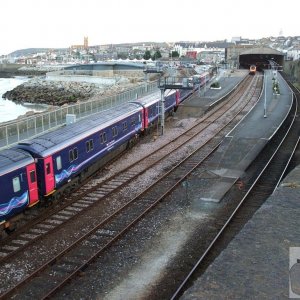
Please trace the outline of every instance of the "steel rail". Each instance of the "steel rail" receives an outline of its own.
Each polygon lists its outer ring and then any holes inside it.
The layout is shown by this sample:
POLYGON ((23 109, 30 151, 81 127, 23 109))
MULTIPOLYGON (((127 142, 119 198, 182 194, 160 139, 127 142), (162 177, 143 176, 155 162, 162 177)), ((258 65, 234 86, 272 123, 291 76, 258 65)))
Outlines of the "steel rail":
MULTIPOLYGON (((161 157, 150 165, 146 166, 145 168, 117 186, 117 188, 107 193, 105 196, 107 196, 115 192, 126 184, 133 180, 148 170, 168 156, 169 156, 200 134, 214 122, 220 116, 231 109, 232 109, 231 101, 236 103, 236 99, 231 99, 222 104, 221 108, 227 106, 226 110, 221 112, 218 110, 211 112, 211 114, 205 117, 204 120, 210 119, 214 114, 215 116, 210 122, 205 124, 201 131, 197 131, 197 127, 203 125, 203 119, 199 122, 190 128, 183 134, 177 137, 159 149, 150 153, 134 163, 134 164, 127 167, 122 170, 117 174, 113 175, 103 182, 84 191, 80 194, 86 194, 96 190, 99 186, 108 184, 116 178, 122 176, 124 173, 138 165, 140 167, 142 162, 149 161, 150 156, 157 156, 157 152, 162 150, 168 146, 172 145, 178 140, 182 138, 186 140, 178 146, 174 147, 165 154, 160 156, 161 157), (188 135, 188 133, 194 131, 195 131, 192 135, 188 135)), ((69 201, 63 205, 61 205, 56 209, 52 210, 51 213, 46 215, 46 217, 42 216, 29 224, 21 229, 17 234, 21 234, 27 231, 34 226, 42 222, 56 214, 60 211, 71 205, 78 200, 81 195, 79 194, 70 201, 69 201)), ((23 250, 38 240, 44 238, 44 235, 37 235, 36 238, 31 239, 25 244, 19 247, 4 257, 0 259, 0 264, 6 261, 17 253, 23 250)), ((61 224, 49 230, 45 233, 48 234, 60 228, 61 224)), ((96 202, 85 208, 80 211, 80 213, 92 208, 92 206, 96 204, 96 202)), ((78 214, 74 214, 73 216, 63 222, 66 223, 72 220, 78 214)), ((10 240, 12 241, 16 239, 16 235, 11 235, 10 240)), ((248 102, 238 112, 239 114, 248 102)), ((241 91, 236 90, 237 96, 241 91)), ((250 101, 249 94, 247 99, 250 101)), ((256 92, 254 90, 251 96, 256 92)), ((249 79, 252 77, 248 77, 249 79)))
MULTIPOLYGON (((62 253, 58 255, 58 256, 52 259, 38 269, 35 274, 37 274, 43 270, 49 265, 53 264, 56 261, 61 257, 60 255, 64 255, 62 253)), ((19 283, 19 285, 14 287, 5 294, 3 295, 7 296, 11 294, 16 289, 21 285, 25 284, 28 280, 30 280, 29 276, 19 283)), ((69 251, 76 245, 82 241, 84 237, 81 237, 68 248, 63 251, 64 253, 69 251)), ((234 118, 239 114, 237 112, 234 117, 226 124, 219 131, 219 132, 222 130, 232 122, 234 118)), ((172 187, 168 192, 167 192, 162 196, 164 197, 172 191, 172 187)), ((176 166, 171 170, 167 173, 169 173, 180 165, 182 164, 182 162, 176 166)), ((199 150, 199 148, 192 153, 189 157, 199 150)), ((182 180, 178 181, 176 185, 173 188, 178 185, 185 177, 182 180)), ((104 222, 113 217, 111 215, 110 217, 103 221, 104 222)), ((186 175, 187 177, 192 171, 195 167, 186 175)), ((206 144, 210 141, 213 137, 207 141, 206 144)), ((160 182, 162 178, 166 176, 166 175, 159 179, 160 182)), ((162 198, 160 197, 158 201, 159 202, 162 198)), ((79 271, 82 267, 82 266, 77 270, 79 271)), ((201 163, 199 162, 197 165, 201 163)), ((148 189, 151 188, 150 186, 148 189)), ((94 230, 96 230, 95 227, 94 230)))
MULTIPOLYGON (((245 194, 229 217, 213 239, 202 255, 185 278, 170 299, 173 300, 178 299, 184 291, 189 281, 196 271, 212 250, 229 225, 231 224, 236 216, 239 212, 241 208, 248 199, 250 194, 256 187, 257 183, 263 175, 268 167, 274 160, 275 155, 279 152, 280 149, 283 145, 284 141, 286 141, 288 135, 291 131, 296 119, 297 113, 297 101, 295 104, 295 111, 293 114, 293 118, 289 127, 287 131, 282 138, 281 141, 274 151, 273 153, 263 168, 257 176, 245 194)), ((279 180, 281 180, 289 164, 291 159, 294 154, 294 151, 292 151, 289 158, 286 163, 284 169, 280 172, 282 172, 279 180)), ((274 186, 272 194, 278 186, 279 182, 278 180, 274 186)), ((299 140, 298 138, 296 145, 298 144, 299 140)), ((298 103, 300 100, 298 98, 298 103)), ((288 118, 288 116, 285 117, 288 118)))

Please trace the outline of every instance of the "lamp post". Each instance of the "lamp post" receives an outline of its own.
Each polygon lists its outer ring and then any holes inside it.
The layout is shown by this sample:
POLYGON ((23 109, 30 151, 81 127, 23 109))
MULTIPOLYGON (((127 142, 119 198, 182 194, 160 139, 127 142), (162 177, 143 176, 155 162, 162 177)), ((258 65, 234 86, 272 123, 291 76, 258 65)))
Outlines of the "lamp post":
POLYGON ((265 85, 264 83, 265 87, 264 85, 265 90, 264 105, 264 118, 265 118, 267 117, 266 106, 267 95, 266 94, 267 80, 267 76, 265 72, 264 77, 265 85))

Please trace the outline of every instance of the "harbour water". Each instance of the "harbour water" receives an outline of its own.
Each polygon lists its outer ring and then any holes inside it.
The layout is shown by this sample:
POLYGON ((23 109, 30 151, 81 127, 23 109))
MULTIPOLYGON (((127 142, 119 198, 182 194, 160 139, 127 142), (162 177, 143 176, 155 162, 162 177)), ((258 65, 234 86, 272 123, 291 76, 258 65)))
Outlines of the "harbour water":
POLYGON ((45 110, 45 106, 36 104, 17 104, 12 101, 2 98, 2 96, 5 92, 13 89, 17 86, 29 80, 29 77, 21 77, 7 78, 0 78, 0 123, 9 121, 17 119, 20 116, 25 114, 26 112, 31 111, 37 112, 45 110))

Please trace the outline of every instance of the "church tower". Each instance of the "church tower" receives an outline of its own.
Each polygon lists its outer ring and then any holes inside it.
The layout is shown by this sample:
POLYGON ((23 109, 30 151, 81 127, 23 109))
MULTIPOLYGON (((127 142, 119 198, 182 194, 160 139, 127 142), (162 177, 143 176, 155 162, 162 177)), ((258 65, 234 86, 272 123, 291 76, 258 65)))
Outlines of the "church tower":
POLYGON ((84 37, 84 49, 88 49, 88 37, 86 37, 88 36, 84 37))

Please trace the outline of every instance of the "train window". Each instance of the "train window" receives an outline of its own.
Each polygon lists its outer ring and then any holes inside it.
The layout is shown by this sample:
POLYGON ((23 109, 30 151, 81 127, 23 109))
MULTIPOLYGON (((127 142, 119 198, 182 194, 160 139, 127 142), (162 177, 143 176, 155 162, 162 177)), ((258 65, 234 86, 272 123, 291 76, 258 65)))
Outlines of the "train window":
POLYGON ((71 163, 74 159, 74 155, 73 150, 69 150, 69 160, 71 163))
POLYGON ((60 170, 62 167, 61 156, 58 156, 56 159, 56 164, 57 170, 60 170))
POLYGON ((134 116, 131 120, 131 124, 132 126, 135 125, 135 120, 134 116))
POLYGON ((71 162, 77 159, 78 157, 78 149, 76 147, 73 149, 69 150, 69 161, 71 162))
POLYGON ((78 157, 78 149, 75 147, 73 150, 73 155, 75 161, 78 157))
POLYGON ((36 177, 35 173, 36 175, 35 170, 31 170, 33 171, 30 171, 30 182, 32 183, 36 182, 36 177))
POLYGON ((50 163, 46 163, 46 174, 50 174, 51 172, 50 163))
POLYGON ((126 120, 123 124, 123 131, 126 131, 128 127, 126 120))
POLYGON ((107 141, 106 134, 105 132, 104 132, 100 134, 100 142, 101 144, 106 142, 107 141))
POLYGON ((19 177, 15 177, 14 179, 13 177, 13 191, 16 192, 20 191, 21 190, 20 181, 19 177))
POLYGON ((92 140, 88 140, 86 143, 86 152, 89 152, 93 150, 93 140, 91 139, 92 140))
POLYGON ((117 136, 118 132, 118 131, 116 126, 112 128, 112 133, 113 137, 117 136))

